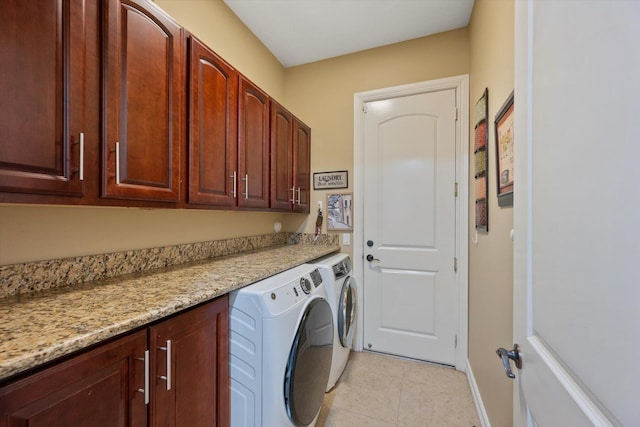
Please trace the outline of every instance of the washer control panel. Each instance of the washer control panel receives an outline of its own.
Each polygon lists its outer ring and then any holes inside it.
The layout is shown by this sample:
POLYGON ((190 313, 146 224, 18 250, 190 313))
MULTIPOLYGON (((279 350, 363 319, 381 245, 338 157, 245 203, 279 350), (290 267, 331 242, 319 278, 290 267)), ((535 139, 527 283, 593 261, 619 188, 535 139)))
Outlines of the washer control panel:
POLYGON ((275 315, 289 308, 293 305, 304 299, 308 298, 308 295, 312 293, 314 289, 322 284, 322 280, 317 269, 287 282, 279 287, 271 290, 263 295, 263 304, 265 304, 267 311, 275 315), (317 278, 315 273, 313 272, 317 272, 317 278))

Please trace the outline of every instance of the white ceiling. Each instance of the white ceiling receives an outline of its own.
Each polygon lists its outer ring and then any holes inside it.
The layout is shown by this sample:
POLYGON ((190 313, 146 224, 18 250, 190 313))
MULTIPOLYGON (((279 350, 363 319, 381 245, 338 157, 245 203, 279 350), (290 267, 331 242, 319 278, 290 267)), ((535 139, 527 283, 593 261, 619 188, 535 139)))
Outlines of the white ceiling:
POLYGON ((223 0, 231 9, 265 45, 285 67, 298 65, 442 32, 468 26, 474 0, 223 0))

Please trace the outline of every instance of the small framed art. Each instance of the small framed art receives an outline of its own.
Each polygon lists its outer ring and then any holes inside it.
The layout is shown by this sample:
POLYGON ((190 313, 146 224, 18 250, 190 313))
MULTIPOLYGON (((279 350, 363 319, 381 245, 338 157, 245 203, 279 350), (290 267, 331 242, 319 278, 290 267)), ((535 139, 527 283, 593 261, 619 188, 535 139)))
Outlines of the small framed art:
POLYGON ((514 174, 514 131, 513 127, 514 107, 514 93, 512 92, 495 117, 495 130, 497 185, 498 206, 513 206, 514 174))

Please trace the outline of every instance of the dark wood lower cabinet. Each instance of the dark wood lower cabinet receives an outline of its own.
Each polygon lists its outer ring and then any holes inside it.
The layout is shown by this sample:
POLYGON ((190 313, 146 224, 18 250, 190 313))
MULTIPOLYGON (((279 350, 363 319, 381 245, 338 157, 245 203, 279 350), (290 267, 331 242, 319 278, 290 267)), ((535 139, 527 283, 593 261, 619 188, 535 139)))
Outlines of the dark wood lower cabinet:
POLYGON ((139 331, 102 345, 35 373, 0 387, 0 427, 133 427, 154 426, 225 427, 229 425, 228 297, 224 295, 215 300, 139 331), (145 404, 145 350, 149 356, 149 403, 145 404))
POLYGON ((147 425, 147 409, 144 399, 144 394, 136 391, 140 388, 144 388, 144 354, 147 343, 146 331, 142 331, 127 336, 72 358, 24 379, 0 388, 0 427, 28 426, 33 427, 72 426, 77 427, 141 427, 147 425))
POLYGON ((228 359, 228 298, 224 297, 149 328, 149 351, 156 356, 151 358, 152 385, 151 426, 158 427, 228 426, 229 390, 228 359))

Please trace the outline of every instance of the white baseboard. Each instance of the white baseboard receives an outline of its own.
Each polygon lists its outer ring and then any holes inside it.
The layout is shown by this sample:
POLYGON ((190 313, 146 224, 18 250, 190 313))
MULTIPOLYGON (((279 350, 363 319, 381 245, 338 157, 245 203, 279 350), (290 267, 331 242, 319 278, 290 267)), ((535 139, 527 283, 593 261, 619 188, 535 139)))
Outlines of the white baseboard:
POLYGON ((471 389, 472 394, 476 408, 477 413, 480 421, 481 427, 491 427, 488 416, 485 409, 475 378, 473 374, 469 360, 467 358, 466 370, 466 374, 469 385, 471 389))

